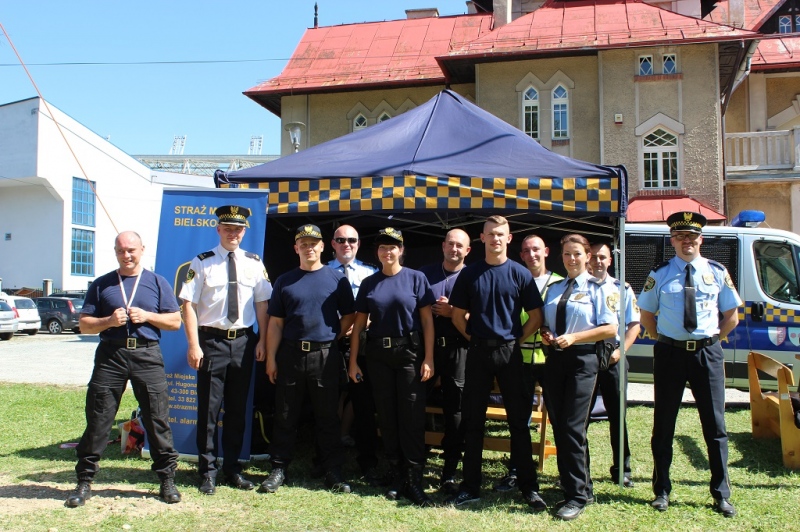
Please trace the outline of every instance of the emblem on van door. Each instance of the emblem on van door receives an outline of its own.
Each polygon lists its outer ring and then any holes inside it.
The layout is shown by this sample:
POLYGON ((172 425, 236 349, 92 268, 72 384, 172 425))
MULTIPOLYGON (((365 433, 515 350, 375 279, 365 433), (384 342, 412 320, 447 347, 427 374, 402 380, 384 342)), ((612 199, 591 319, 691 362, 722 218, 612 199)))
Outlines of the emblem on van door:
POLYGON ((774 345, 779 346, 783 344, 786 339, 787 335, 786 327, 768 327, 768 336, 770 340, 774 345))
POLYGON ((800 328, 788 328, 788 336, 791 343, 795 346, 800 346, 800 328))

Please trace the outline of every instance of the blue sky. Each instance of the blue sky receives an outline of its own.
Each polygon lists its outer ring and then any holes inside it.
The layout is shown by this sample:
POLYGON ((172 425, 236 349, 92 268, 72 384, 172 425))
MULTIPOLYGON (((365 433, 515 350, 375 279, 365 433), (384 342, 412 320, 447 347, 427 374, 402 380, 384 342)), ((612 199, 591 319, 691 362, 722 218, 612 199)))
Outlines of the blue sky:
MULTIPOLYGON (((279 153, 280 126, 278 118, 243 95, 243 91, 280 73, 306 29, 313 25, 314 0, 270 1, 210 0, 134 1, 128 2, 84 0, 42 0, 34 2, 7 0, 0 7, 0 21, 45 99, 131 155, 169 153, 174 135, 187 135, 185 154, 246 154, 252 135, 264 135, 263 155, 279 153), (73 63, 106 63, 80 66, 73 63)), ((319 0, 319 26, 405 18, 405 9, 436 7, 442 16, 466 13, 465 0, 319 0)), ((5 35, 0 32, 0 105, 37 95, 5 35)))

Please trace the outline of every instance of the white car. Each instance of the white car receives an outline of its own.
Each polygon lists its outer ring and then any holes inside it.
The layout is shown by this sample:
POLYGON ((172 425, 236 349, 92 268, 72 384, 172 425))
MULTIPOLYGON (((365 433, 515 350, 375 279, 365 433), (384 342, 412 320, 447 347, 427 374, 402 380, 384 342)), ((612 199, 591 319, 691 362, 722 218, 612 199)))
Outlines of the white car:
POLYGON ((18 328, 18 319, 15 313, 9 304, 5 301, 0 300, 0 339, 5 340, 10 340, 18 328))
POLYGON ((36 304, 31 298, 2 294, 4 295, 0 295, 0 300, 4 300, 12 309, 16 313, 18 320, 18 332, 24 332, 30 335, 35 335, 39 330, 41 326, 41 318, 36 304))

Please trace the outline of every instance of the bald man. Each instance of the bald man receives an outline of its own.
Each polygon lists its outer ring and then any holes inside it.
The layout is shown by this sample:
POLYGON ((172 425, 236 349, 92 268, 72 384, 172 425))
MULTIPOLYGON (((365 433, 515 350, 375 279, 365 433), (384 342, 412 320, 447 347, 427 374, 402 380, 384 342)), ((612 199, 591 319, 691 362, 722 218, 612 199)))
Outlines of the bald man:
POLYGON ((458 488, 455 473, 463 452, 464 436, 461 421, 461 400, 463 392, 466 357, 468 343, 466 339, 451 322, 452 307, 449 303, 450 294, 458 276, 464 267, 464 262, 471 249, 469 235, 461 229, 453 229, 446 234, 442 247, 443 260, 426 266, 420 269, 426 276, 437 300, 433 307, 435 337, 434 360, 435 376, 427 382, 433 385, 439 376, 442 393, 442 405, 445 421, 445 431, 442 443, 444 454, 444 463, 440 483, 440 491, 448 495, 456 495, 458 488))

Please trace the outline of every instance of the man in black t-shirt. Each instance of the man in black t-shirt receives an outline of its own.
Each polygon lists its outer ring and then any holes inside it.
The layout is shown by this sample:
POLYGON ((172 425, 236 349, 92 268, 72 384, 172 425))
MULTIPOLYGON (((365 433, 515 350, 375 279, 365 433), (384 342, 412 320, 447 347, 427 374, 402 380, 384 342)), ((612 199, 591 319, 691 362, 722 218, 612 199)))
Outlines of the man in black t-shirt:
POLYGON ((262 491, 273 493, 286 482, 286 472, 292 457, 304 397, 308 394, 314 413, 317 443, 322 465, 326 469, 325 484, 331 491, 350 493, 351 487, 342 477, 341 468, 344 458, 338 413, 339 387, 342 368, 342 358, 336 339, 352 325, 354 317, 354 300, 350 284, 341 272, 324 266, 321 261, 324 245, 319 227, 305 224, 296 231, 294 250, 299 255, 300 267, 280 276, 275 282, 268 309, 270 316, 267 339, 267 374, 271 382, 277 384, 275 421, 270 449, 272 468, 271 474, 261 485, 262 491))
POLYGON ((511 460, 518 470, 519 488, 527 504, 536 512, 547 510, 546 504, 538 493, 539 487, 531 452, 531 438, 528 426, 531 410, 530 400, 526 393, 523 378, 523 363, 519 340, 530 336, 540 327, 542 320, 542 301, 534 280, 526 268, 507 258, 507 248, 512 238, 507 220, 500 216, 490 216, 485 223, 480 237, 485 246, 485 260, 467 267, 459 276, 450 298, 453 324, 470 342, 466 365, 462 415, 465 433, 465 446, 463 464, 464 479, 457 494, 447 500, 448 504, 458 506, 479 500, 483 443, 487 406, 494 379, 498 381, 507 415, 511 442, 511 460), (524 309, 530 317, 523 327, 521 321, 521 313, 524 309))
POLYGON ((122 232, 115 239, 115 250, 119 268, 96 279, 89 288, 80 317, 80 329, 83 334, 100 334, 100 342, 95 353, 95 364, 87 392, 86 405, 87 427, 77 447, 78 462, 76 466, 78 485, 66 502, 67 507, 80 507, 92 496, 91 483, 99 468, 99 460, 105 448, 124 391, 129 379, 140 407, 153 461, 152 469, 157 473, 161 483, 159 495, 166 503, 180 503, 181 497, 174 483, 178 454, 174 449, 171 429, 168 422, 168 393, 163 360, 159 345, 161 330, 178 330, 181 322, 179 307, 172 288, 165 278, 143 268, 140 263, 144 248, 139 235, 133 232, 122 232))

